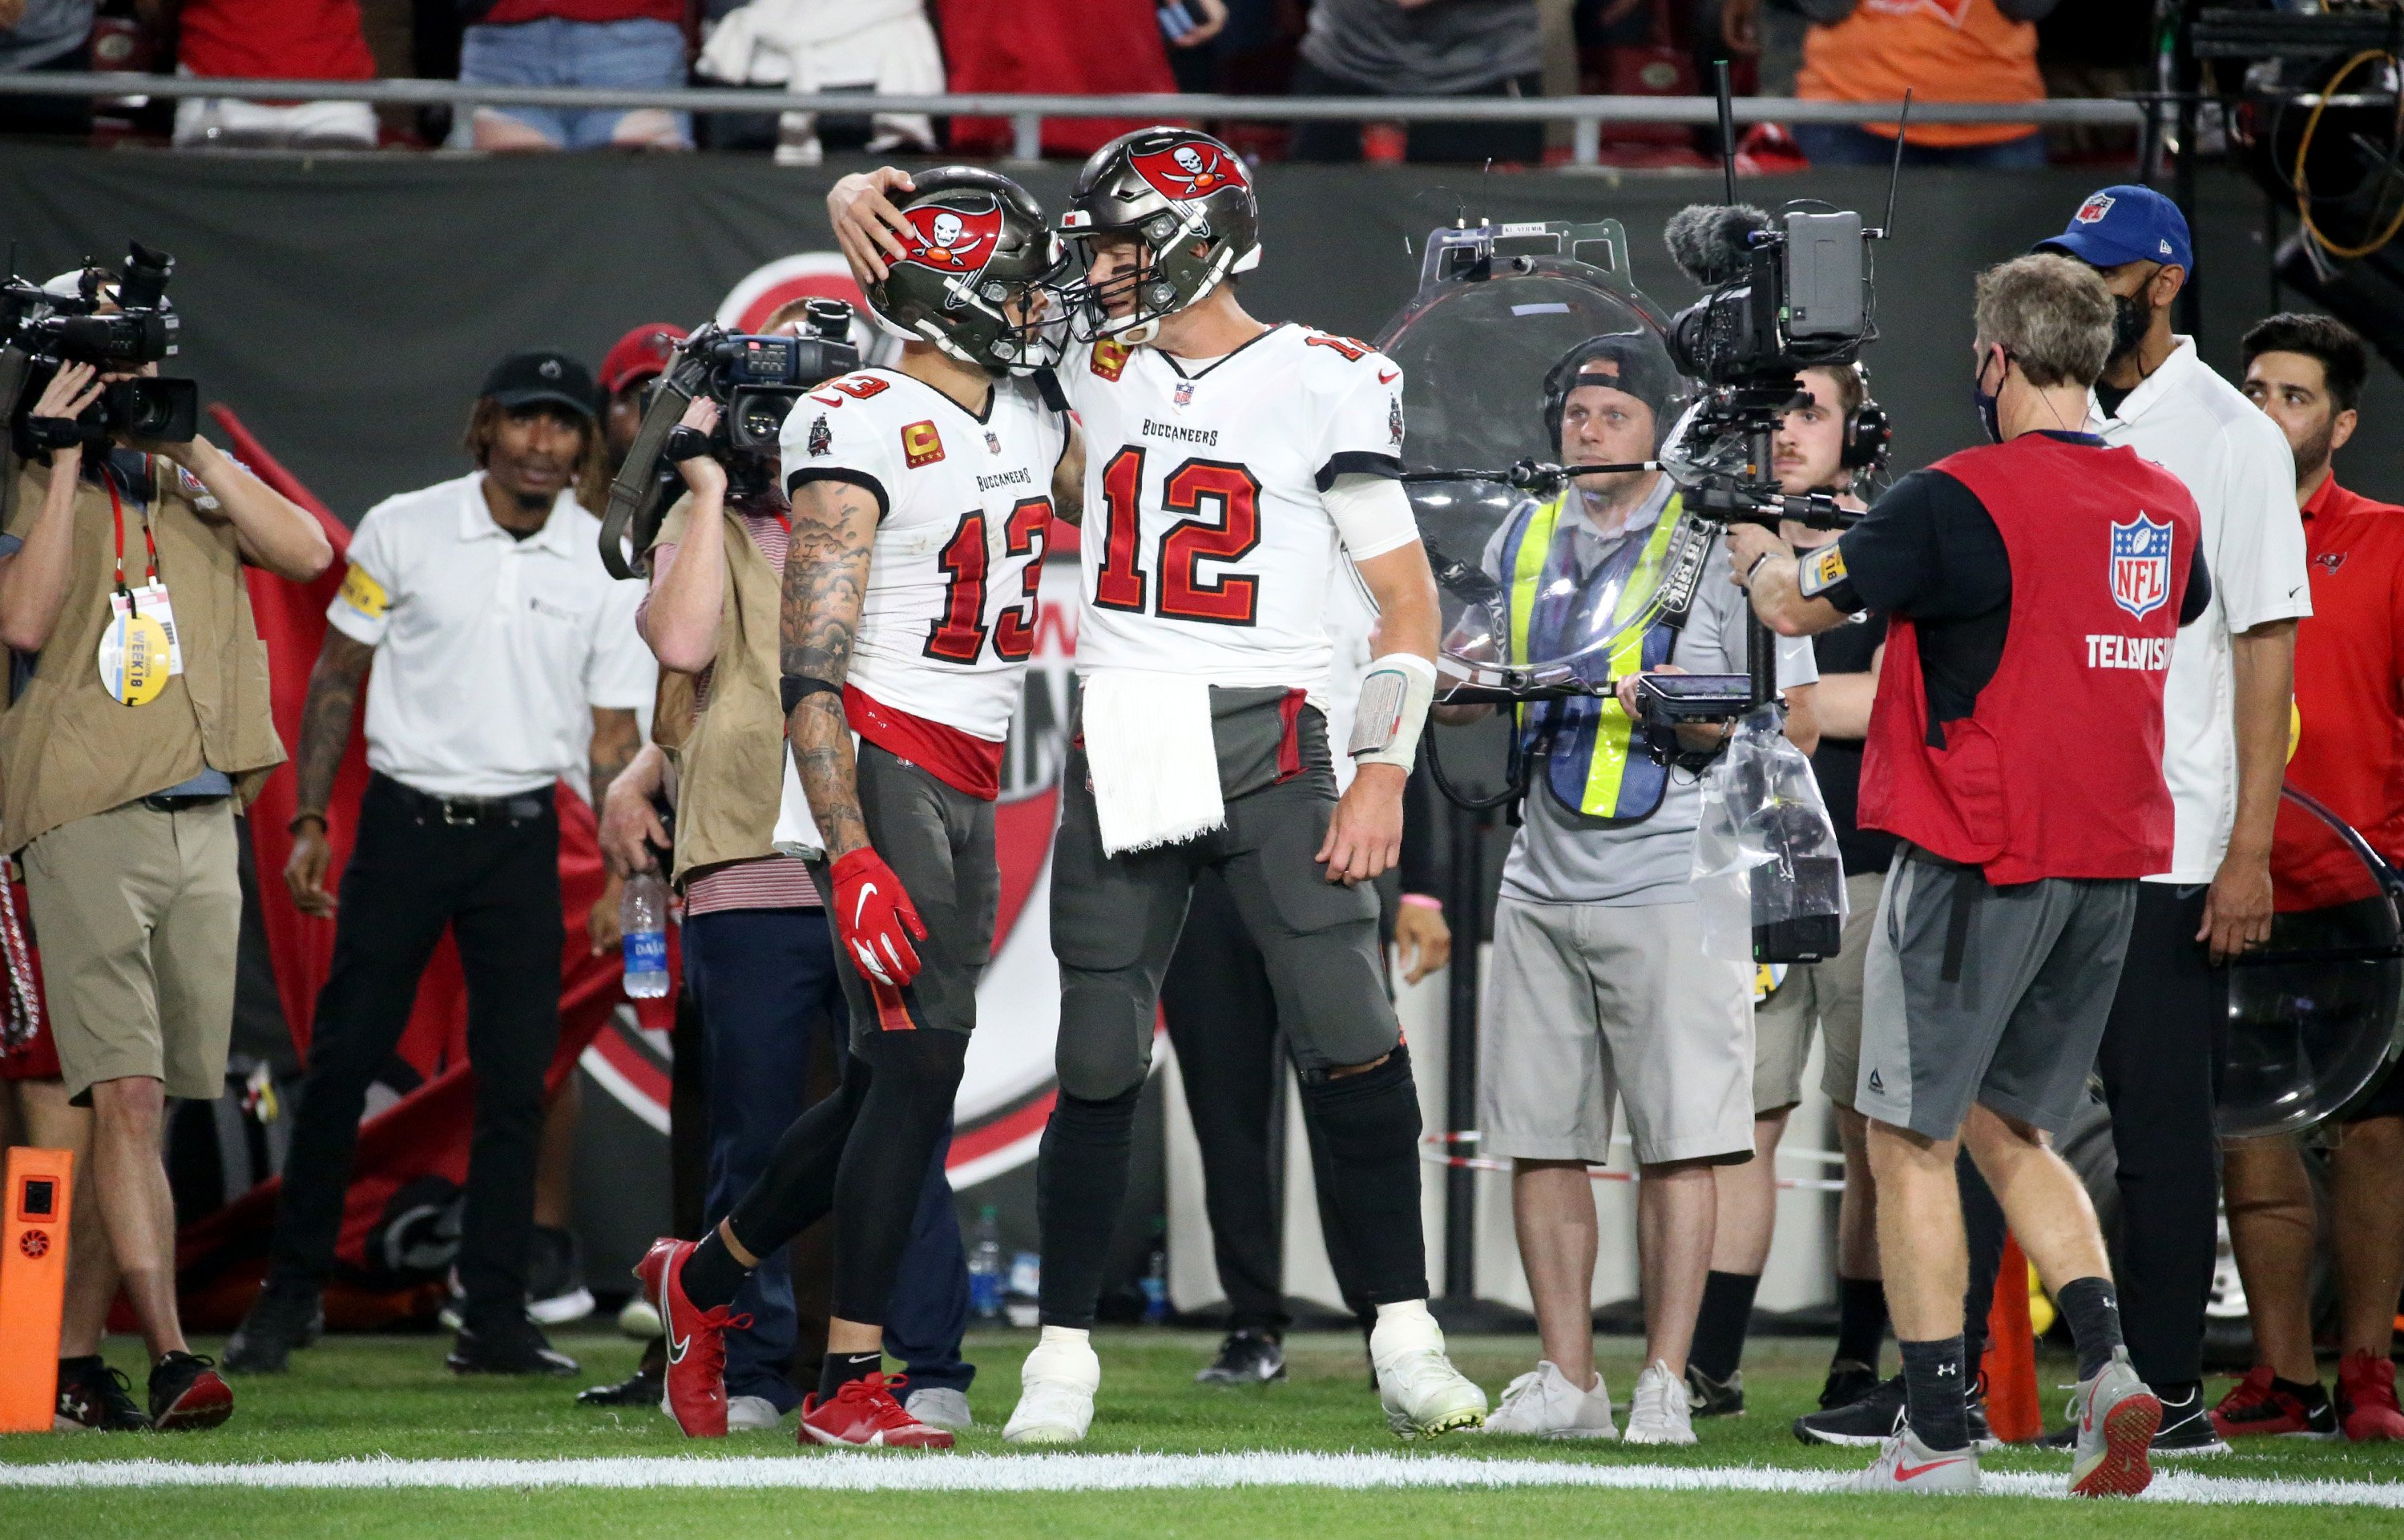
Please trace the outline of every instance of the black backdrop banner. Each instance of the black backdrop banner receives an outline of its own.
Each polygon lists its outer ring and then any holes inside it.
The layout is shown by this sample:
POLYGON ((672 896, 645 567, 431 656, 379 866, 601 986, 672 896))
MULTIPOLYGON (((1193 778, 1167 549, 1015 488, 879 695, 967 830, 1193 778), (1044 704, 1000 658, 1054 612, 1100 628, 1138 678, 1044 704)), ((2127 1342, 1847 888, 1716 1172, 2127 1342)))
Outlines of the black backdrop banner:
MULTIPOLYGON (((459 435, 482 371, 500 355, 522 346, 562 345, 594 362, 622 330, 641 321, 705 319, 745 275, 787 254, 833 250, 822 196, 851 162, 803 169, 722 157, 225 157, 0 146, 0 234, 36 281, 90 255, 114 265, 130 235, 174 252, 186 348, 173 370, 200 379, 205 399, 228 403, 348 524, 380 498, 460 472, 459 435)), ((1253 314, 1370 337, 1412 294, 1424 233, 1463 210, 1471 219, 1619 218, 1628 228, 1639 284, 1664 305, 1684 304, 1695 291, 1668 262, 1658 233, 1678 206, 1717 198, 1715 176, 1554 173, 1483 176, 1465 169, 1271 166, 1260 170, 1265 259, 1241 290, 1253 314)), ((1969 294, 1975 271, 2060 230, 2101 175, 2073 171, 2018 174, 1918 171, 1904 175, 1894 239, 1877 249, 1880 340, 1866 352, 1875 389, 1896 419, 1896 469, 1925 464, 1976 439, 1969 397, 1969 294)), ((2208 363, 2233 371, 2239 334, 2270 306, 2260 193, 2232 174, 2201 176, 2196 247, 2206 315, 2201 343, 2208 363)), ((1758 203, 1811 196, 1880 218, 1887 191, 1882 173, 1834 170, 1745 182, 1740 195, 1758 203)), ((2343 455, 2345 479, 2372 497, 2404 497, 2404 442, 2373 427, 2343 455)), ((1074 167, 1054 164, 1014 170, 1049 209, 1060 206, 1074 167)), ((2364 407, 2375 426, 2404 399, 2383 364, 2364 407)))

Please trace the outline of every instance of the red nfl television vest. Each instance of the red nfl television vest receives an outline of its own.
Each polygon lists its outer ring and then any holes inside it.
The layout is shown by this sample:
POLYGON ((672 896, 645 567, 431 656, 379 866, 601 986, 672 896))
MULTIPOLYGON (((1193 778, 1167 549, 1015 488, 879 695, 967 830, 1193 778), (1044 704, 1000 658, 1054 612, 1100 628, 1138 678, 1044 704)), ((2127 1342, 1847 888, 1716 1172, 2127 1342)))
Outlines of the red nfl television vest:
POLYGON ((1959 452, 1936 465, 1978 496, 2004 537, 2012 576, 2010 612, 2002 659, 1969 717, 1942 724, 1933 744, 1916 627, 1907 616, 1893 616, 1866 749, 1858 821, 1900 836, 1942 859, 1979 866, 1996 886, 2049 878, 2136 878, 2166 871, 2173 852, 2173 803, 2162 774, 2164 690, 2189 569, 2200 538, 2200 515, 2181 482, 2129 449, 2077 444, 2030 432, 2003 444, 1959 452))

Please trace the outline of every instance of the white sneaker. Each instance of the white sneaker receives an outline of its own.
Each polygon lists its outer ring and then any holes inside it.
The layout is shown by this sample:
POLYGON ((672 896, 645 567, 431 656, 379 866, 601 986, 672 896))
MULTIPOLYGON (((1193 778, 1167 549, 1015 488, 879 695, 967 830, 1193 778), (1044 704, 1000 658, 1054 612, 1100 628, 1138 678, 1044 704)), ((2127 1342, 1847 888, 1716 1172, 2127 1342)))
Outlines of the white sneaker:
POLYGON ((1045 1327, 1044 1337, 1028 1355, 1022 1369, 1022 1394, 1003 1431, 1004 1442, 1032 1444, 1071 1444, 1083 1440, 1090 1425, 1101 1370, 1086 1332, 1045 1327))
POLYGON ((1447 1357, 1442 1332, 1422 1306, 1414 1313, 1381 1313, 1371 1336, 1370 1351, 1383 1406, 1391 1429, 1402 1437, 1434 1436, 1456 1430, 1477 1430, 1485 1421, 1489 1403, 1483 1390, 1459 1373, 1447 1357))
POLYGON ((1980 1474, 1976 1449, 1970 1447, 1957 1451, 1933 1451, 1921 1442, 1906 1422, 1883 1443, 1878 1460, 1855 1477, 1850 1490, 1859 1492, 1908 1492, 1918 1494, 1977 1493, 1980 1489, 1980 1474))
POLYGON ((956 1433, 965 1431, 974 1425, 968 1399, 963 1392, 946 1387, 930 1387, 912 1392, 903 1406, 909 1416, 920 1423, 956 1433))
POLYGON ((1691 1425, 1691 1410, 1684 1380, 1670 1372, 1665 1361, 1656 1359, 1643 1370, 1634 1388, 1624 1436, 1626 1442, 1634 1445, 1690 1446, 1698 1443, 1691 1425))
POLYGON ((783 1415, 771 1401, 763 1397, 749 1395, 734 1395, 727 1398, 727 1427, 729 1431, 764 1431, 776 1429, 783 1420, 783 1415))
POLYGON ((1614 1439, 1619 1437, 1605 1383, 1599 1373, 1590 1390, 1579 1391, 1551 1361, 1540 1361, 1536 1369, 1512 1379, 1501 1403, 1484 1423, 1484 1432, 1560 1438, 1614 1439))

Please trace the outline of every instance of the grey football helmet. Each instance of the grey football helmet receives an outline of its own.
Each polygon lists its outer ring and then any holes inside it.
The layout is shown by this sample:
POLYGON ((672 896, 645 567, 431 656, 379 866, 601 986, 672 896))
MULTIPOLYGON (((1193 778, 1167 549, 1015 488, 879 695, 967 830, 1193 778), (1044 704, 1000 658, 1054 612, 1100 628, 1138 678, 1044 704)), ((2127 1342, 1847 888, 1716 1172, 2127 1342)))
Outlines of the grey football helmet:
POLYGON ((908 337, 931 343, 952 357, 996 372, 1025 372, 1057 362, 1062 319, 1044 311, 1053 303, 1066 252, 1032 197, 1011 179, 975 167, 952 166, 915 175, 914 191, 896 200, 911 230, 901 236, 908 254, 891 262, 886 278, 870 286, 866 296, 878 316, 908 337), (1010 307, 1024 301, 1023 318, 1013 319, 1010 307))
POLYGON ((1258 203, 1248 172, 1236 153, 1212 136, 1188 129, 1155 126, 1124 134, 1095 152, 1083 166, 1058 230, 1090 260, 1090 239, 1100 234, 1130 235, 1141 245, 1145 258, 1132 273, 1112 278, 1099 289, 1083 281, 1069 290, 1070 324, 1082 341, 1109 337, 1130 344, 1150 341, 1160 320, 1206 298, 1228 273, 1248 271, 1260 261, 1258 203), (1104 302, 1131 293, 1136 305, 1127 315, 1112 317, 1104 302))

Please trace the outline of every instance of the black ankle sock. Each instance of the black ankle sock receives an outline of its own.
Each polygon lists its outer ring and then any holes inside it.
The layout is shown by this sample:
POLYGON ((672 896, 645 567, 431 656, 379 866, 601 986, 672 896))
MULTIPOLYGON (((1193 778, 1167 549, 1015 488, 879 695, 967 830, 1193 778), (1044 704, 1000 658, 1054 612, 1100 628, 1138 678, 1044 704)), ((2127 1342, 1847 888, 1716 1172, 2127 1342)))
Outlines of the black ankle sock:
POLYGON ((1935 1452, 1956 1450, 1968 1447, 1964 1338, 1959 1336, 1937 1341, 1898 1341, 1907 1394, 1909 1427, 1922 1444, 1935 1452))
POLYGON ((2079 1362, 2078 1377, 2083 1380, 2093 1378, 2107 1365, 2123 1341, 2114 1284, 2103 1277, 2087 1277, 2070 1281, 2058 1292, 2057 1302, 2073 1333, 2079 1362))
POLYGON ((837 1394, 845 1384, 881 1371, 882 1351, 872 1351, 860 1353, 842 1353, 830 1351, 823 1359, 818 1390, 818 1401, 823 1402, 837 1394))
POLYGON ((751 1270, 736 1259, 715 1226, 685 1261, 679 1276, 684 1292, 695 1306, 705 1310, 731 1304, 751 1270))
POLYGON ((1887 1306, 1881 1279, 1852 1279, 1838 1277, 1839 1316, 1835 1359, 1856 1361, 1876 1371, 1887 1325, 1887 1306))
POLYGON ((1760 1280, 1758 1276, 1711 1270, 1708 1274, 1689 1354, 1689 1364, 1713 1381, 1726 1383, 1740 1366, 1754 1300, 1760 1280))
POLYGON ((2320 1381, 2299 1382, 2274 1377, 2272 1383, 2273 1390, 2286 1393, 2296 1398, 2307 1407, 2314 1409, 2327 1401, 2327 1392, 2320 1381))

